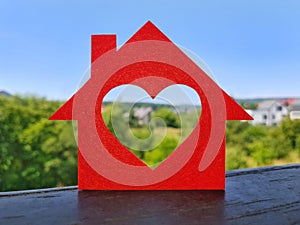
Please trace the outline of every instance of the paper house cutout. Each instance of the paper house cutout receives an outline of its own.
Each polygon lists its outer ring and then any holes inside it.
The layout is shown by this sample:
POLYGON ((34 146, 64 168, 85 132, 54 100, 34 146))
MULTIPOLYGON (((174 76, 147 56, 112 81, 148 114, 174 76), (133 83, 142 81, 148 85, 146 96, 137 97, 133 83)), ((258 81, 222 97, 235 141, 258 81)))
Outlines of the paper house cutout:
POLYGON ((251 120, 252 118, 230 97, 200 68, 163 34, 154 24, 149 21, 128 40, 120 49, 116 50, 116 35, 92 35, 91 77, 78 92, 71 97, 67 102, 50 117, 51 120, 78 120, 78 189, 83 190, 225 190, 225 138, 226 120, 251 120), (104 96, 113 88, 126 84, 133 84, 139 86, 145 90, 154 98, 160 91, 169 86, 172 82, 189 86, 197 92, 202 101, 202 114, 196 127, 188 138, 165 160, 155 169, 151 169, 134 155, 113 136, 104 123, 100 110, 104 96))

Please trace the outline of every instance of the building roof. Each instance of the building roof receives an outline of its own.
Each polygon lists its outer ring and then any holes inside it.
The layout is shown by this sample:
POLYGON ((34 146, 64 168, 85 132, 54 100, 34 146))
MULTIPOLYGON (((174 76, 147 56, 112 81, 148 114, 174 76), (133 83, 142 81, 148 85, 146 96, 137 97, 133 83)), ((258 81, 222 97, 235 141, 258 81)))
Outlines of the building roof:
POLYGON ((296 99, 291 105, 300 105, 300 99, 296 99))
POLYGON ((264 101, 260 103, 259 102, 258 109, 259 110, 266 110, 270 109, 273 105, 277 104, 281 104, 281 103, 275 100, 266 100, 264 101))
POLYGON ((151 113, 152 113, 153 109, 150 107, 140 107, 142 108, 138 108, 134 109, 134 116, 135 116, 140 119, 143 119, 144 118, 151 113))
POLYGON ((300 99, 296 99, 290 106, 290 111, 300 111, 300 99))

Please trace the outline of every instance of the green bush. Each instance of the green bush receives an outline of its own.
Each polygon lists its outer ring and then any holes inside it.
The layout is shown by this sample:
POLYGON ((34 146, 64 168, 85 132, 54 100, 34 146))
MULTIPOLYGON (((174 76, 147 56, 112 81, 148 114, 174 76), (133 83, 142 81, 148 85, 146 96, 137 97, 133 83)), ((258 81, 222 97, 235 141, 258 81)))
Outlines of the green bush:
MULTIPOLYGON (((5 191, 71 185, 77 184, 77 146, 74 136, 72 123, 68 121, 48 121, 48 117, 64 103, 57 101, 50 101, 43 98, 14 96, 10 98, 0 97, 0 191, 5 191)), ((287 118, 277 127, 253 126, 247 122, 231 121, 227 123, 227 150, 226 169, 236 169, 260 166, 273 165, 279 163, 300 162, 300 120, 291 121, 287 118)), ((179 116, 169 108, 157 108, 152 117, 160 117, 166 120, 168 133, 161 143, 152 150, 144 152, 140 151, 135 152, 139 157, 153 167, 170 155, 182 141, 180 135, 187 136, 191 130, 185 134, 180 131, 180 126, 179 116)), ((139 126, 135 125, 131 130, 135 136, 145 140, 151 134, 148 126, 139 126)), ((111 106, 107 105, 102 118, 114 135, 111 122, 111 106)), ((184 126, 192 128, 197 118, 190 118, 188 114, 182 113, 181 117, 186 122, 184 126)), ((155 131, 158 136, 162 135, 161 127, 155 131)), ((123 114, 126 109, 121 107, 118 113, 123 114)), ((154 143, 149 142, 149 147, 154 143)), ((122 135, 128 135, 125 131, 122 135)))
POLYGON ((47 119, 51 114, 57 110, 61 103, 56 101, 48 101, 42 98, 13 96, 12 98, 0 98, 0 191, 40 188, 67 185, 73 185, 77 183, 77 149, 76 144, 72 130, 71 122, 62 121, 58 122, 48 121, 47 119))
MULTIPOLYGON (((181 127, 181 123, 178 115, 171 110, 172 109, 166 108, 159 108, 158 110, 153 113, 151 117, 153 118, 157 117, 162 119, 166 124, 166 126, 175 128, 179 128, 181 127)), ((155 125, 159 126, 164 126, 163 122, 162 124, 161 121, 161 120, 157 122, 159 123, 155 125)))

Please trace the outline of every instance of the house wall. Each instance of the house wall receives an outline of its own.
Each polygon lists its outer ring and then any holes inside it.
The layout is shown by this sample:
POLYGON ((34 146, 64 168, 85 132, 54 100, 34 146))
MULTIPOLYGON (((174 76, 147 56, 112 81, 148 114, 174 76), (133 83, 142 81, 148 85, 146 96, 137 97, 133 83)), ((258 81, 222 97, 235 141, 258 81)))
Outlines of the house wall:
POLYGON ((276 103, 269 108, 267 109, 262 109, 254 110, 253 112, 253 116, 254 120, 251 122, 255 125, 262 124, 269 126, 273 126, 276 125, 281 122, 281 121, 284 117, 288 115, 288 109, 280 104, 278 103, 276 103))
POLYGON ((300 119, 300 111, 291 111, 290 114, 290 119, 293 120, 300 119))

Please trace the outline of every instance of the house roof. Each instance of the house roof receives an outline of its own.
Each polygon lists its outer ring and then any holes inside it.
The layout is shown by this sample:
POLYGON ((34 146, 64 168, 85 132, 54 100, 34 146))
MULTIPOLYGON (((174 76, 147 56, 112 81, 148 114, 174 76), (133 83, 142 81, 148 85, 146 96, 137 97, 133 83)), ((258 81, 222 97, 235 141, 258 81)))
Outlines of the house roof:
MULTIPOLYGON (((169 42, 173 43, 152 23, 149 20, 145 25, 140 28, 126 43, 132 42, 136 42, 146 40, 155 40, 169 42)), ((226 107, 226 112, 227 120, 252 120, 253 118, 247 114, 245 110, 225 92, 221 89, 225 101, 226 107)), ((93 78, 89 78, 91 79, 74 95, 62 106, 50 117, 50 120, 70 120, 77 119, 72 117, 73 108, 73 104, 75 96, 84 95, 87 89, 83 87, 88 86, 89 81, 93 78)), ((92 53, 94 49, 94 51, 98 53, 97 57, 99 57, 106 52, 100 51, 104 47, 108 52, 109 50, 106 45, 112 43, 116 44, 116 35, 94 35, 93 39, 95 43, 91 44, 95 46, 95 50, 92 45, 92 53), (104 37, 105 41, 102 41, 104 37)), ((116 46, 109 46, 112 48, 116 48, 116 46)), ((120 49, 116 52, 118 52, 122 49, 120 49)))
POLYGON ((146 107, 142 107, 140 108, 136 108, 134 111, 134 116, 135 116, 140 119, 143 119, 144 118, 152 112, 154 110, 150 107, 148 107, 144 108, 146 107))
POLYGON ((290 107, 290 111, 300 111, 300 105, 293 105, 290 107))
POLYGON ((281 103, 275 100, 268 100, 264 101, 260 103, 259 102, 258 109, 259 110, 266 110, 270 109, 273 105, 278 104, 282 105, 281 104, 281 103))
POLYGON ((296 99, 290 106, 290 111, 300 111, 300 99, 296 99))
POLYGON ((296 99, 291 105, 300 105, 300 99, 296 99))

